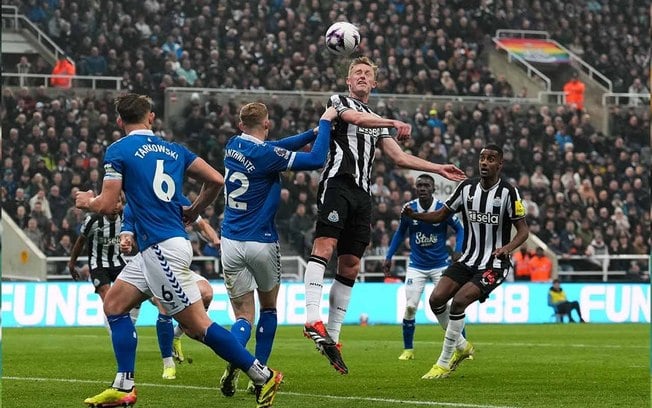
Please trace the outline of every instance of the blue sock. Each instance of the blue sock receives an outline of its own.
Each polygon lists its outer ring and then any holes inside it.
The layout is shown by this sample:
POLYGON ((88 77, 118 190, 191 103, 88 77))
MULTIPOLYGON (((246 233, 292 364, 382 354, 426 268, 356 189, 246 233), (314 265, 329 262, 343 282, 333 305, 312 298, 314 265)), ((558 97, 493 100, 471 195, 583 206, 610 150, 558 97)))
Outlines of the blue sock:
POLYGON ((202 342, 208 346, 220 357, 246 372, 254 364, 255 357, 248 352, 229 331, 213 322, 207 329, 202 342))
POLYGON ((277 327, 277 312, 276 308, 272 308, 268 309, 262 309, 260 315, 257 325, 256 332, 256 347, 255 356, 261 363, 266 365, 272 350, 273 343, 277 327))
POLYGON ((137 344, 137 337, 134 325, 129 314, 125 314, 106 316, 111 330, 111 336, 114 352, 116 359, 118 372, 134 373, 135 365, 135 360, 137 344))
POLYGON ((159 346, 161 353, 162 358, 172 357, 172 344, 174 336, 174 329, 172 319, 172 317, 159 313, 156 324, 156 328, 159 346))
POLYGON ((415 319, 406 320, 408 319, 403 319, 402 330, 403 328, 403 333, 404 349, 413 349, 413 342, 415 330, 415 319))
POLYGON ((251 335, 251 323, 244 319, 239 317, 231 328, 231 332, 238 341, 242 346, 246 347, 251 335))

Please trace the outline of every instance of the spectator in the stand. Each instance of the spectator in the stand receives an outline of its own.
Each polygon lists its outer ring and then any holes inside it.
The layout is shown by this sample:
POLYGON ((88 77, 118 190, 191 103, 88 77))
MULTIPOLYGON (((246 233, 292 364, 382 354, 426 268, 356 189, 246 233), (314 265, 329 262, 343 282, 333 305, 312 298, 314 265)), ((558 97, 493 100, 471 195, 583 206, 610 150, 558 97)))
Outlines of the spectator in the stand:
POLYGON ((582 218, 579 226, 576 226, 575 233, 576 235, 581 237, 583 242, 587 242, 589 243, 593 240, 595 235, 594 230, 595 226, 591 224, 591 222, 586 218, 582 218))
POLYGON ((529 262, 530 274, 530 280, 533 282, 549 282, 552 274, 552 261, 546 256, 542 247, 537 247, 535 254, 532 257, 529 262))
POLYGON ((311 195, 311 191, 307 176, 305 172, 296 172, 295 175, 294 180, 290 186, 288 187, 290 191, 293 200, 297 200, 302 192, 306 194, 306 199, 310 198, 312 202, 311 195))
POLYGON ((525 281, 530 280, 530 263, 531 257, 528 251, 527 246, 523 245, 519 249, 519 251, 514 253, 512 257, 514 264, 514 279, 518 281, 525 281))
POLYGON ((43 238, 43 233, 38 225, 38 221, 34 218, 30 218, 27 223, 27 227, 24 231, 25 235, 39 248, 40 251, 44 249, 43 243, 44 245, 43 238))
POLYGON ((9 197, 13 197, 18 187, 18 185, 14 178, 14 170, 11 168, 5 168, 4 173, 3 179, 0 183, 1 186, 6 189, 6 191, 9 197))
POLYGON ((107 62, 104 56, 99 53, 98 47, 92 47, 90 55, 85 58, 84 62, 85 62, 84 66, 86 75, 103 76, 107 74, 107 62))
POLYGON ((634 254, 643 255, 649 255, 649 247, 646 243, 642 234, 636 234, 632 243, 632 247, 633 251, 634 254))
POLYGON ((579 75, 576 70, 572 75, 570 80, 564 84, 564 94, 566 97, 566 105, 574 105, 580 111, 584 111, 584 93, 586 89, 586 85, 579 79, 579 75))
POLYGON ((305 246, 305 237, 313 227, 314 220, 306 214, 306 206, 300 202, 296 207, 294 214, 290 217, 288 231, 290 245, 300 256, 305 257, 307 248, 305 246))
POLYGON ((67 210, 70 204, 60 193, 60 187, 56 185, 52 185, 50 188, 49 193, 47 197, 47 201, 49 205, 51 216, 52 221, 57 225, 61 225, 61 222, 65 216, 67 210))
MULTIPOLYGON (((20 59, 16 66, 16 72, 19 74, 32 74, 32 65, 29 61, 27 57, 23 55, 20 59)), ((19 80, 18 85, 23 86, 27 85, 31 85, 33 81, 29 78, 27 78, 23 81, 19 80)))
POLYGON ((182 55, 183 51, 182 47, 175 39, 173 35, 168 35, 166 42, 162 45, 161 49, 163 53, 167 55, 171 53, 178 59, 180 59, 182 55))
POLYGON ((180 78, 184 78, 186 82, 190 87, 194 86, 196 81, 197 81, 198 77, 196 70, 192 68, 190 58, 182 59, 181 65, 176 71, 177 76, 180 78))
POLYGON ((44 189, 39 189, 37 193, 29 199, 29 204, 32 216, 34 211, 38 211, 44 215, 48 220, 52 218, 50 204, 46 196, 44 189))
POLYGON ((382 220, 385 226, 390 225, 392 220, 394 217, 391 212, 387 202, 379 202, 372 210, 371 218, 372 224, 376 224, 377 220, 382 220))
POLYGON ((279 234, 284 240, 288 240, 289 225, 290 219, 294 213, 295 207, 294 203, 291 201, 289 189, 283 187, 280 192, 280 198, 279 207, 276 214, 275 221, 279 234))
POLYGON ((17 207, 16 206, 16 210, 14 214, 10 214, 12 218, 16 223, 18 227, 24 230, 27 228, 29 219, 29 214, 25 206, 21 205, 17 207))
POLYGON ((71 87, 72 83, 72 78, 69 77, 76 75, 76 69, 74 64, 65 54, 61 53, 55 65, 52 70, 52 75, 55 75, 50 78, 50 84, 54 87, 63 88, 67 89, 71 87))
POLYGON ((619 207, 614 209, 614 215, 611 216, 611 221, 612 219, 614 225, 616 234, 627 233, 630 229, 630 223, 627 216, 624 213, 622 208, 619 207))
POLYGON ((633 106, 637 106, 645 104, 649 104, 649 96, 650 92, 648 88, 642 82, 640 78, 636 77, 631 84, 628 89, 628 93, 633 94, 648 94, 648 98, 644 98, 640 96, 632 97, 629 98, 629 104, 633 106))
POLYGON ((390 196, 390 191, 384 183, 384 176, 379 175, 375 179, 375 183, 370 186, 370 190, 372 197, 376 203, 387 202, 390 196))

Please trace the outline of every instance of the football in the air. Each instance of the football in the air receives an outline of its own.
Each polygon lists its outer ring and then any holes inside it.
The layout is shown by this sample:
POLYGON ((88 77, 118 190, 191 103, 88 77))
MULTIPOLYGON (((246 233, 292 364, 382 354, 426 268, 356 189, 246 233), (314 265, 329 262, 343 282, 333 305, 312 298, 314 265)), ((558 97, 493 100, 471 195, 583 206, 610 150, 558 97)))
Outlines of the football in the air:
POLYGON ((356 50, 360 43, 360 35, 357 27, 350 23, 344 22, 338 22, 331 25, 326 32, 325 37, 325 42, 329 51, 334 54, 340 56, 348 56, 356 50))

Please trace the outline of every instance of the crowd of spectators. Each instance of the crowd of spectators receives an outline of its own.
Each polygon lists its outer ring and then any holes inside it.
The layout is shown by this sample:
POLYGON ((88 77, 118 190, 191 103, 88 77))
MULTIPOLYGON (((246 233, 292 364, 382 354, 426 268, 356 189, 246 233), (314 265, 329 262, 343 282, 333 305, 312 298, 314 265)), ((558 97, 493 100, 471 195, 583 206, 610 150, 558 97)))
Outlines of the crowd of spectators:
MULTIPOLYGON (((420 0, 328 1, 221 2, 205 0, 181 2, 171 0, 67 2, 32 0, 25 2, 11 1, 56 41, 77 63, 77 74, 122 76, 124 89, 151 95, 161 108, 164 89, 170 86, 331 91, 344 90, 342 66, 320 46, 321 36, 328 24, 344 17, 360 27, 363 41, 359 49, 379 63, 379 88, 388 93, 516 96, 506 78, 490 73, 481 55, 489 36, 498 28, 544 29, 613 80, 617 91, 626 91, 630 84, 647 83, 649 59, 648 13, 631 0, 616 7, 608 1, 548 2, 518 0, 425 2, 420 0)), ((489 141, 505 147, 504 176, 523 190, 531 229, 559 255, 591 255, 598 245, 594 237, 601 236, 609 254, 650 254, 649 112, 638 113, 629 107, 614 107, 610 113, 610 128, 606 135, 598 131, 589 114, 564 106, 524 106, 517 104, 489 108, 482 102, 471 108, 452 102, 406 111, 390 98, 373 107, 379 114, 412 123, 414 137, 403 146, 412 153, 432 161, 455 163, 473 177, 479 148, 489 141)), ((67 255, 85 214, 74 208, 71 197, 77 189, 99 191, 102 177, 102 157, 105 147, 122 135, 115 125, 111 101, 100 95, 80 99, 66 92, 52 99, 40 88, 4 89, 2 99, 3 155, 2 206, 48 255, 67 255)), ((195 98, 185 110, 183 129, 165 129, 159 118, 153 129, 164 137, 174 137, 197 151, 215 167, 222 170, 223 146, 236 129, 239 105, 195 98)), ((374 174, 373 242, 368 254, 382 255, 398 223, 401 205, 412 197, 412 180, 378 153, 374 174)), ((309 253, 318 173, 285 173, 278 223, 283 238, 299 255, 309 253)), ((272 99, 267 102, 272 122, 272 139, 302 131, 316 124, 325 101, 288 106, 272 99)), ((610 269, 627 271, 631 279, 647 279, 645 262, 613 261, 610 269)), ((16 68, 22 72, 50 73, 41 58, 35 61, 21 60, 16 68)), ((220 203, 205 215, 219 228, 220 203)), ((189 183, 184 192, 191 196, 199 187, 189 183)), ((199 256, 203 250, 201 243, 194 246, 199 256)))
MULTIPOLYGON (((511 96, 517 93, 504 78, 494 78, 481 57, 483 49, 497 29, 543 30, 610 79, 616 92, 648 93, 650 54, 650 5, 639 1, 580 0, 572 2, 529 0, 456 0, 433 2, 420 0, 336 1, 285 0, 229 2, 198 0, 183 2, 171 0, 123 1, 105 0, 61 2, 57 0, 7 1, 15 5, 69 54, 77 62, 79 75, 102 75, 123 77, 123 88, 151 94, 172 85, 222 88, 332 91, 342 86, 336 71, 337 61, 325 51, 320 37, 330 23, 345 19, 359 26, 362 37, 361 51, 373 57, 383 67, 378 80, 384 92, 403 93, 511 96)), ((32 72, 49 74, 48 66, 40 59, 32 62, 32 72)))
MULTIPOLYGON (((650 254, 650 231, 649 148, 645 137, 650 125, 648 111, 638 115, 633 108, 613 109, 611 119, 613 131, 605 135, 594 128, 590 116, 564 106, 522 106, 517 103, 488 109, 482 101, 470 109, 452 102, 421 107, 414 112, 402 111, 390 99, 374 107, 386 117, 399 118, 413 125, 413 137, 403 145, 409 152, 434 162, 451 162, 464 169, 469 177, 477 176, 477 160, 480 148, 487 143, 497 143, 505 149, 503 176, 522 190, 531 230, 559 255, 592 255, 598 246, 608 254, 650 254)), ((2 206, 47 255, 67 256, 85 215, 74 207, 72 197, 77 189, 99 192, 102 178, 102 158, 105 147, 122 135, 115 125, 115 117, 110 100, 60 96, 51 100, 39 89, 19 89, 16 94, 6 87, 2 99, 3 155, 2 206)), ((407 173, 395 167, 378 150, 372 176, 372 195, 374 199, 372 245, 367 254, 383 255, 397 225, 402 205, 413 197, 413 181, 407 173)), ((280 232, 288 250, 303 255, 309 254, 319 172, 288 172, 283 175, 282 205, 277 218, 280 232)), ((195 100, 187 106, 199 128, 212 130, 192 139, 182 132, 176 140, 190 145, 216 168, 223 169, 223 150, 226 139, 235 131, 239 106, 232 102, 219 107, 208 101, 202 104, 195 100)), ((272 127, 271 138, 294 134, 315 125, 323 107, 319 102, 290 109, 271 99, 268 103, 272 127)), ((646 262, 617 260, 609 268, 626 271, 631 279, 646 279, 646 262)), ((222 203, 218 202, 203 215, 218 229, 222 203)), ((168 138, 172 135, 158 119, 153 128, 156 133, 168 138)), ((200 190, 196 184, 188 183, 183 192, 191 198, 200 190)), ((203 243, 195 245, 196 255, 203 255, 203 243)))
MULTIPOLYGON (((322 35, 333 21, 347 19, 360 27, 362 40, 360 52, 369 55, 381 66, 378 81, 383 92, 483 96, 514 96, 515 91, 504 77, 492 75, 481 55, 494 23, 491 15, 478 10, 459 8, 459 2, 389 1, 266 1, 223 2, 203 0, 181 2, 174 0, 60 2, 56 0, 14 1, 22 12, 43 29, 77 64, 77 74, 122 77, 122 88, 152 95, 160 102, 165 88, 172 86, 249 89, 331 91, 342 88, 343 82, 338 59, 329 53, 323 45, 322 35)), ((31 61, 35 72, 44 73, 42 61, 31 61)))

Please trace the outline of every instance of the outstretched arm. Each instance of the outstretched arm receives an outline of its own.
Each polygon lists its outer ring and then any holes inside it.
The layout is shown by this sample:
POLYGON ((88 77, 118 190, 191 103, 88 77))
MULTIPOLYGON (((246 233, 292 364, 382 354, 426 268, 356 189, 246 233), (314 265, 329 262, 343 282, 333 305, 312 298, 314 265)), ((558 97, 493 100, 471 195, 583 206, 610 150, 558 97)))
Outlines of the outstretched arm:
POLYGON ((445 165, 433 163, 404 152, 393 138, 383 138, 380 142, 380 146, 384 153, 388 156, 400 167, 416 170, 435 173, 453 181, 460 181, 466 178, 464 172, 452 164, 445 164, 445 165))
POLYGON ((369 128, 395 128, 397 131, 397 138, 400 140, 404 140, 410 137, 411 131, 411 125, 397 120, 383 118, 377 115, 366 112, 361 112, 351 109, 346 109, 340 113, 341 119, 348 123, 350 123, 360 127, 369 128))
POLYGON ((448 207, 444 206, 433 212, 418 213, 408 206, 405 206, 403 209, 402 214, 410 218, 430 223, 439 223, 445 221, 452 212, 448 207))
POLYGON ((329 145, 332 120, 336 117, 337 113, 335 109, 331 107, 326 110, 322 116, 319 123, 319 129, 317 138, 310 152, 299 152, 295 153, 295 157, 293 162, 288 168, 288 170, 310 170, 317 169, 323 166, 327 155, 329 145))
POLYGON ((295 151, 312 142, 315 140, 317 133, 317 127, 296 135, 287 137, 280 140, 272 141, 267 141, 268 144, 286 149, 286 150, 295 151))

